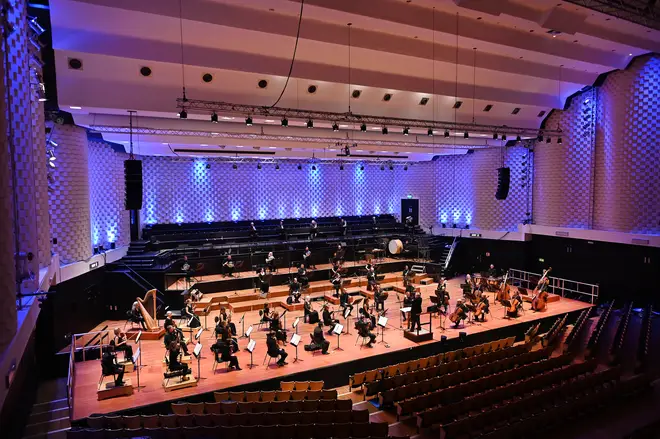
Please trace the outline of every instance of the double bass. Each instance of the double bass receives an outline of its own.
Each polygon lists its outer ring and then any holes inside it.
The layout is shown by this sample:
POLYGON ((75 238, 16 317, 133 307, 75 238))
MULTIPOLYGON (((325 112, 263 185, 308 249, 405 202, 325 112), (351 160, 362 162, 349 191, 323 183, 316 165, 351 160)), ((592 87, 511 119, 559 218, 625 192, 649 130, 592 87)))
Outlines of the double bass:
POLYGON ((531 309, 535 311, 544 311, 547 306, 547 301, 549 294, 546 290, 548 282, 547 274, 551 271, 552 267, 551 267, 544 271, 544 272, 535 289, 534 289, 532 302, 531 309))
POLYGON ((508 273, 506 273, 503 280, 502 284, 496 295, 495 300, 496 301, 502 302, 504 300, 510 300, 510 286, 507 282, 508 277, 508 273))

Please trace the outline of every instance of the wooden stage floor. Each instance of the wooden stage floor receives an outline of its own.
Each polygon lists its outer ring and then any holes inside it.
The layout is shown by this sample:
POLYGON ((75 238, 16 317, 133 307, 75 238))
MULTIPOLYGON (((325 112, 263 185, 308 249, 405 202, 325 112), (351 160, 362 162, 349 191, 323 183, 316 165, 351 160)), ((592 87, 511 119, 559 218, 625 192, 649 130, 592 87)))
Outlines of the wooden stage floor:
MULTIPOLYGON (((309 343, 309 334, 315 326, 302 323, 303 310, 287 313, 288 338, 292 337, 291 324, 296 316, 301 316, 299 333, 303 337, 297 353, 303 361, 294 363, 295 349, 289 345, 284 348, 288 353, 288 365, 280 368, 273 364, 268 369, 264 364, 266 330, 257 331, 258 311, 246 312, 246 326, 254 324, 253 338, 257 343, 254 353, 254 363, 258 365, 252 369, 248 368, 250 356, 244 349, 247 342, 245 338, 238 339, 241 350, 237 354, 242 370, 226 372, 223 362, 218 367, 216 372, 212 372, 213 356, 209 348, 214 341, 212 335, 212 323, 217 311, 208 316, 209 331, 204 331, 200 339, 203 345, 201 364, 201 379, 196 387, 191 387, 166 393, 162 387, 163 371, 162 361, 165 352, 162 341, 142 340, 142 362, 144 366, 140 372, 140 389, 130 396, 97 401, 96 389, 101 370, 100 361, 96 360, 75 363, 73 419, 78 420, 94 413, 106 413, 125 410, 237 386, 268 380, 306 371, 353 361, 357 359, 408 349, 421 345, 404 338, 400 325, 400 315, 396 294, 391 292, 386 304, 389 321, 383 335, 387 345, 379 343, 370 348, 355 345, 357 333, 352 327, 349 335, 341 335, 340 345, 343 350, 337 350, 337 337, 325 336, 331 342, 330 355, 322 355, 304 351, 303 345, 309 343)), ((470 335, 584 309, 592 306, 583 302, 567 299, 548 304, 548 310, 539 314, 529 310, 529 303, 525 303, 525 312, 518 319, 503 319, 504 311, 501 305, 492 303, 492 294, 488 294, 491 301, 491 313, 484 323, 463 324, 457 329, 450 328, 452 322, 446 321, 447 330, 436 329, 440 323, 437 318, 433 318, 433 337, 436 342, 444 335, 449 339, 458 338, 460 330, 470 335)), ((451 296, 451 308, 462 295, 459 285, 463 278, 454 278, 447 283, 451 296)), ((437 283, 421 287, 424 300, 423 309, 430 305, 429 297, 435 290, 437 283)), ((124 321, 105 321, 98 327, 124 327, 124 321)), ((137 381, 136 372, 125 375, 136 385, 137 381)), ((197 378, 197 361, 193 358, 193 376, 197 378)), ((237 332, 242 333, 236 316, 237 332)), ((314 309, 320 309, 320 304, 316 301, 314 309)), ((188 348, 192 353, 192 344, 188 348)))

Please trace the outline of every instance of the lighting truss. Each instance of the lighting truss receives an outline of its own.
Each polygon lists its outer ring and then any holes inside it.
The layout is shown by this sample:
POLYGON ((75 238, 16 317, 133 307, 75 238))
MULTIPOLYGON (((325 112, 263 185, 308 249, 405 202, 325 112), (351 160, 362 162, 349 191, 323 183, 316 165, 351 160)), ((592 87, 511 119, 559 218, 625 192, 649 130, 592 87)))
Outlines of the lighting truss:
MULTIPOLYGON (((317 143, 328 144, 329 138, 325 137, 274 135, 250 133, 216 132, 189 130, 166 129, 143 127, 133 127, 133 134, 161 136, 193 136, 212 139, 226 139, 259 140, 283 142, 317 143)), ((461 149, 467 148, 474 149, 487 148, 492 146, 488 144, 486 137, 482 139, 473 139, 476 141, 468 145, 435 142, 410 142, 382 140, 360 139, 359 145, 367 145, 401 147, 444 148, 455 147, 461 149), (482 141, 482 144, 475 144, 478 140, 482 141)), ((88 129, 101 133, 129 134, 131 127, 96 125, 90 125, 88 129)), ((349 146, 352 148, 358 146, 352 142, 349 146)), ((424 139, 430 139, 426 136, 423 136, 424 139)), ((544 129, 545 133, 551 132, 544 129)))
MULTIPOLYGON (((397 167, 408 166, 418 166, 422 163, 427 162, 407 161, 400 161, 373 159, 364 159, 347 161, 343 159, 331 158, 263 158, 239 157, 218 157, 206 158, 210 164, 217 162, 242 164, 240 163, 251 164, 274 165, 288 163, 306 165, 333 165, 356 166, 364 165, 367 166, 384 165, 397 167)), ((186 161, 195 160, 195 156, 177 156, 172 159, 176 161, 186 161)))
POLYGON ((653 29, 660 30, 660 4, 654 0, 566 0, 569 2, 586 8, 631 22, 653 29))
MULTIPOLYGON (((504 132, 508 134, 536 137, 541 130, 527 128, 454 122, 371 116, 351 113, 338 113, 318 111, 312 111, 288 108, 268 107, 201 100, 182 98, 177 98, 177 108, 211 113, 215 111, 223 113, 278 118, 284 117, 307 120, 320 120, 360 125, 364 123, 369 125, 386 126, 414 127, 427 129, 431 128, 441 130, 447 129, 461 132, 468 131, 474 133, 492 134, 494 132, 504 132)), ((542 130, 546 133, 550 133, 556 136, 560 135, 561 130, 555 131, 542 130)))

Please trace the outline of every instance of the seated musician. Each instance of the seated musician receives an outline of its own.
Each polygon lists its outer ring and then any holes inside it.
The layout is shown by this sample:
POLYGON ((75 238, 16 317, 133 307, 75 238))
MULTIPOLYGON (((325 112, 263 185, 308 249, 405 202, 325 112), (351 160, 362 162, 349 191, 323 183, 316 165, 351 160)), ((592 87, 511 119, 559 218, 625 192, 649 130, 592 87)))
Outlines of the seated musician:
POLYGON ((475 286, 474 280, 473 280, 472 276, 468 273, 465 278, 465 285, 469 286, 469 287, 471 291, 474 290, 475 286))
POLYGON ((217 339, 215 344, 211 346, 211 351, 214 353, 216 362, 220 363, 223 362, 229 362, 228 369, 234 368, 237 370, 241 370, 236 356, 232 355, 230 345, 221 339, 217 339))
POLYGON ((365 338, 369 338, 369 343, 368 341, 367 347, 372 347, 376 339, 376 335, 370 331, 372 330, 370 319, 363 315, 356 321, 356 326, 359 336, 365 338))
POLYGON ((489 301, 486 295, 485 294, 480 297, 480 301, 478 305, 477 306, 477 311, 475 314, 475 320, 478 321, 480 316, 482 322, 485 322, 485 315, 490 313, 489 312, 489 301))
POLYGON ((335 272, 331 280, 331 282, 333 285, 335 292, 334 291, 333 297, 339 297, 339 291, 341 287, 342 282, 341 275, 339 272, 335 272))
POLYGON ((223 264, 224 275, 229 277, 233 277, 234 265, 234 263, 231 255, 227 255, 227 257, 223 264))
POLYGON ((332 330, 333 332, 335 325, 340 322, 338 320, 333 318, 332 316, 333 312, 330 311, 328 306, 326 303, 323 307, 322 315, 323 319, 323 325, 329 327, 328 334, 332 334, 332 330))
POLYGON ((214 337, 218 338, 224 330, 224 321, 221 320, 219 316, 215 316, 214 319, 215 324, 214 331, 214 337))
POLYGON ((488 276, 492 278, 496 277, 497 275, 497 270, 496 270, 494 265, 492 264, 490 264, 488 271, 488 276))
POLYGON ((188 320, 188 328, 197 328, 201 326, 200 319, 195 313, 191 298, 190 298, 185 301, 185 306, 182 313, 188 320))
POLYGON ((176 324, 174 321, 172 311, 167 311, 166 313, 166 317, 164 321, 164 328, 167 332, 169 326, 173 326, 176 328, 177 325, 176 324))
POLYGON ((270 357, 275 358, 279 358, 277 362, 278 366, 289 364, 285 361, 288 355, 285 350, 280 348, 277 341, 275 333, 269 332, 267 336, 266 342, 267 346, 267 353, 270 357))
POLYGON ((125 356, 125 360, 133 362, 133 351, 132 346, 129 345, 127 339, 126 334, 121 331, 120 328, 115 328, 113 332, 114 332, 114 337, 110 344, 114 346, 114 350, 118 352, 123 351, 125 356))
POLYGON ((227 321, 228 317, 225 306, 220 308, 219 316, 222 321, 227 321))
POLYGON ((141 325, 142 329, 146 331, 147 327, 144 319, 142 315, 137 301, 136 300, 133 304, 131 309, 129 313, 129 317, 128 320, 135 323, 139 323, 141 325))
POLYGON ((346 290, 346 289, 342 288, 341 290, 340 301, 340 306, 343 310, 342 314, 343 313, 345 313, 345 309, 348 308, 353 309, 353 305, 350 302, 350 296, 346 290))
POLYGON ((518 317, 520 311, 523 307, 523 301, 519 291, 517 289, 512 295, 510 299, 510 305, 507 310, 507 316, 513 318, 518 317))
POLYGON ((291 282, 289 286, 289 300, 287 300, 287 302, 296 303, 300 303, 301 291, 301 286, 297 278, 294 277, 291 282))
POLYGON ((264 303, 263 310, 260 311, 261 321, 262 323, 266 323, 271 321, 271 311, 268 303, 264 303))
POLYGON ((376 324, 376 317, 370 311, 371 306, 370 306, 368 297, 367 299, 366 297, 363 302, 362 306, 359 311, 360 315, 369 319, 370 323, 371 324, 370 329, 374 328, 376 324))
POLYGON ((103 355, 101 360, 102 372, 104 376, 115 375, 115 387, 123 386, 124 366, 117 364, 115 352, 114 348, 111 344, 103 351, 103 355))
POLYGON ((328 350, 331 343, 325 339, 323 332, 322 326, 322 322, 319 321, 317 325, 314 329, 313 333, 311 336, 313 343, 318 346, 322 350, 322 354, 326 355, 329 354, 328 350))
POLYGON ((230 333, 232 336, 236 336, 237 334, 236 326, 235 325, 232 321, 232 317, 230 314, 227 318, 226 323, 227 328, 228 328, 230 333))
POLYGON ((276 272, 277 270, 275 264, 275 258, 273 254, 273 252, 269 252, 265 260, 266 264, 268 267, 270 273, 276 272))
POLYGON ((379 285, 375 285, 374 288, 374 300, 375 310, 378 311, 383 311, 387 295, 387 293, 383 291, 379 285))
POLYGON ((410 278, 411 277, 411 273, 407 264, 404 268, 402 275, 403 279, 403 284, 406 288, 411 281, 410 278))
POLYGON ((276 338, 283 343, 286 344, 286 335, 285 330, 282 326, 280 320, 280 316, 278 312, 274 311, 272 315, 272 318, 270 322, 269 328, 271 332, 275 333, 276 338))
POLYGON ((336 266, 341 266, 342 263, 344 258, 344 250, 340 242, 337 246, 336 253, 335 251, 333 263, 338 265, 336 266))
POLYGON ((309 280, 307 276, 307 271, 304 265, 305 264, 301 264, 297 271, 298 273, 298 278, 301 284, 302 288, 306 288, 309 284, 309 280))
POLYGON ((182 333, 175 325, 171 325, 167 327, 167 332, 164 337, 164 344, 167 349, 174 341, 179 345, 178 349, 183 350, 185 355, 189 355, 186 343, 182 333))
POLYGON ((469 309, 463 302, 460 298, 456 304, 456 308, 454 311, 458 316, 456 321, 454 322, 455 328, 458 328, 462 320, 466 319, 468 317, 469 309))
POLYGON ((237 338, 231 333, 231 329, 229 325, 229 322, 221 321, 221 330, 219 334, 220 339, 227 344, 230 348, 230 352, 236 352, 239 350, 237 338))
MULTIPOLYGON (((168 367, 171 372, 177 371, 184 370, 186 375, 190 373, 190 368, 179 360, 179 357, 181 353, 181 349, 186 345, 180 343, 176 340, 172 340, 169 344, 166 345, 168 352, 168 367)), ((184 353, 188 355, 186 350, 184 353)))
POLYGON ((367 279, 368 283, 367 288, 368 291, 372 291, 374 287, 377 283, 376 275, 374 266, 368 263, 367 268, 367 279))
POLYGON ((318 311, 314 310, 312 305, 310 296, 306 296, 304 300, 304 322, 313 324, 319 321, 318 315, 318 311))

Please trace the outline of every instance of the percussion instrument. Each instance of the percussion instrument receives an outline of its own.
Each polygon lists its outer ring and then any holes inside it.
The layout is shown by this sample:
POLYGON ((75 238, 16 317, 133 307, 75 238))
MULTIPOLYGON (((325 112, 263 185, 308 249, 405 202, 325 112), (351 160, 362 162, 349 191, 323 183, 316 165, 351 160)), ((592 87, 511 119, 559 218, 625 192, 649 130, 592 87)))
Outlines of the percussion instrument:
POLYGON ((399 254, 403 252, 403 244, 401 240, 397 239, 393 239, 389 241, 388 245, 388 249, 391 254, 399 254))

